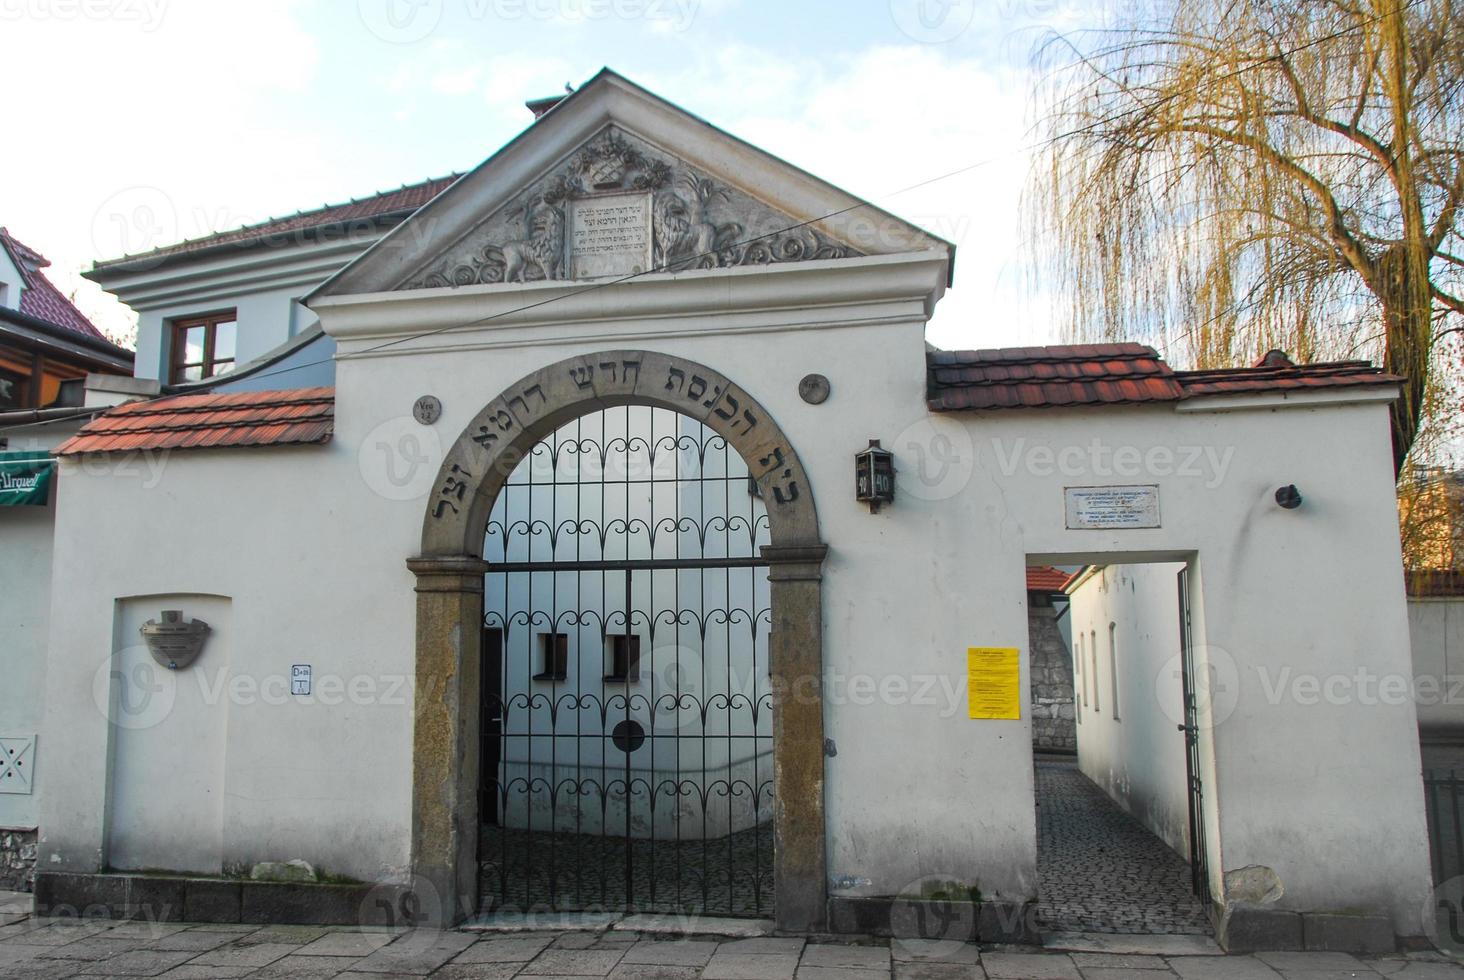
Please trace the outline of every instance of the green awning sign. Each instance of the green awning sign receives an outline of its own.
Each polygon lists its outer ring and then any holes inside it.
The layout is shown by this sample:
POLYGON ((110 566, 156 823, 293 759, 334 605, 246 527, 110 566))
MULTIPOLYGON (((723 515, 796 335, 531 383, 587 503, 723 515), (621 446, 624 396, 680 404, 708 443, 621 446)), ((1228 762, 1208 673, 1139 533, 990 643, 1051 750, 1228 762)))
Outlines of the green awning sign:
POLYGON ((44 506, 48 503, 50 483, 55 469, 55 460, 43 452, 0 452, 0 507, 33 505, 44 506))

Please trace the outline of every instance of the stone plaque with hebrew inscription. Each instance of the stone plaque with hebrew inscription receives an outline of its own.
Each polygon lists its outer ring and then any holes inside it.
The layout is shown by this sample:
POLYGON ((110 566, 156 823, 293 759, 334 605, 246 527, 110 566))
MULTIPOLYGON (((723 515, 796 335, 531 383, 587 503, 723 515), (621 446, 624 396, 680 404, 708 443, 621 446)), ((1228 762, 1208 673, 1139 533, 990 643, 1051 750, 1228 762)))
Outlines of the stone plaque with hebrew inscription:
POLYGON ((629 193, 574 199, 568 202, 568 235, 569 278, 584 279, 629 275, 646 271, 651 267, 651 198, 649 193, 629 193))

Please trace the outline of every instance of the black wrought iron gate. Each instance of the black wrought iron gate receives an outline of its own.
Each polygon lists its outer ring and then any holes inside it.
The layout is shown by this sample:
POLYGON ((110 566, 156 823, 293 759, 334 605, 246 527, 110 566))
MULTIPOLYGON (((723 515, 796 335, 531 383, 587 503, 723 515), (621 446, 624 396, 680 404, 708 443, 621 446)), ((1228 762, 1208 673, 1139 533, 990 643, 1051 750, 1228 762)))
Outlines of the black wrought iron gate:
POLYGON ((772 723, 768 662, 769 592, 760 547, 768 542, 768 517, 744 463, 719 435, 690 419, 665 410, 629 405, 587 415, 560 429, 521 463, 501 493, 487 527, 482 718, 480 887, 483 910, 615 910, 766 916, 772 911, 772 723))
POLYGON ((1207 866, 1208 854, 1206 841, 1199 744, 1198 697, 1209 697, 1211 689, 1208 683, 1201 684, 1195 668, 1192 640, 1188 568, 1183 568, 1177 574, 1179 610, 1180 647, 1184 724, 1179 726, 1185 740, 1186 750, 1186 772, 1188 791, 1188 822, 1192 887, 1195 895, 1207 906, 1211 903, 1207 866))

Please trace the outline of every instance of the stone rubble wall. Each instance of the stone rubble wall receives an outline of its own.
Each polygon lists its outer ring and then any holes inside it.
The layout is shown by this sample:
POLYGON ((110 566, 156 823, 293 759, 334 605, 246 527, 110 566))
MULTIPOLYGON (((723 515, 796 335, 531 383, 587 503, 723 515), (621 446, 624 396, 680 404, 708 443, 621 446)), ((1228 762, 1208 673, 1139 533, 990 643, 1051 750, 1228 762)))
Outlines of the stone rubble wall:
POLYGON ((1048 597, 1039 593, 1029 593, 1029 632, 1032 736, 1034 750, 1041 751, 1077 753, 1074 699, 1073 670, 1071 654, 1058 628, 1056 615, 1058 611, 1048 597))
POLYGON ((38 833, 34 830, 14 830, 0 828, 0 891, 12 891, 29 892, 33 889, 38 849, 38 833))

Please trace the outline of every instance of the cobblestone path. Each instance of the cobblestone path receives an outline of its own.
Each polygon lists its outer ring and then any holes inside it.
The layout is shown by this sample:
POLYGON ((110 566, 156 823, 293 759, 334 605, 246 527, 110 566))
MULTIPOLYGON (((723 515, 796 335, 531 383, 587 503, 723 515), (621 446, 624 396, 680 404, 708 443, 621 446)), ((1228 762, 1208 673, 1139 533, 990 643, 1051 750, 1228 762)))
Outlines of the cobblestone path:
POLYGON ((1191 892, 1190 870, 1186 861, 1124 811, 1079 771, 1075 762, 1039 758, 1036 765, 1039 840, 1038 861, 1040 895, 1036 914, 1043 931, 1211 935, 1212 931, 1203 905, 1191 892))

